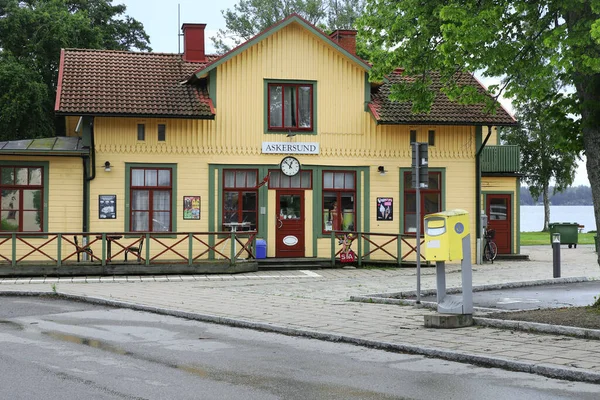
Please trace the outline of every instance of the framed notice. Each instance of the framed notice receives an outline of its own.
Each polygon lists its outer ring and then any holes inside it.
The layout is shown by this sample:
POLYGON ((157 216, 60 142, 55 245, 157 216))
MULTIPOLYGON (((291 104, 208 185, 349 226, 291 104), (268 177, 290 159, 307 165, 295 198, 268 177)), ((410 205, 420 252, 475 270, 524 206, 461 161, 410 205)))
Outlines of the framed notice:
POLYGON ((116 219, 116 195, 99 195, 99 219, 116 219))
POLYGON ((200 196, 183 196, 183 220, 200 220, 200 196))
POLYGON ((376 207, 377 213, 377 220, 380 221, 393 221, 393 198, 377 198, 377 203, 376 207))

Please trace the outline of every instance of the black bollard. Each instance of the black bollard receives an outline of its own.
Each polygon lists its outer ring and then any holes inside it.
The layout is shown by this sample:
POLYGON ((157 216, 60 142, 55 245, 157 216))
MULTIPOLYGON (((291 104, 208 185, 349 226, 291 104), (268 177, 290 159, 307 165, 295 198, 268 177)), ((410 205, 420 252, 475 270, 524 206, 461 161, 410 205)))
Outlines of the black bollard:
POLYGON ((553 233, 552 236, 553 259, 553 278, 560 278, 561 273, 560 268, 560 233, 553 233))

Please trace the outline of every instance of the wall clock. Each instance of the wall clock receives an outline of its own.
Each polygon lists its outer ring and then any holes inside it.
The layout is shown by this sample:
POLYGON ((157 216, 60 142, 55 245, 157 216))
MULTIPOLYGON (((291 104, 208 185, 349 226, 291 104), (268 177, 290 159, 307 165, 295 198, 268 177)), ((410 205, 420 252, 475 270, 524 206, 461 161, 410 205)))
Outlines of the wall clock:
POLYGON ((280 166, 280 169, 283 174, 287 176, 294 176, 299 173, 300 169, 300 162, 294 157, 290 156, 287 156, 282 159, 280 166))

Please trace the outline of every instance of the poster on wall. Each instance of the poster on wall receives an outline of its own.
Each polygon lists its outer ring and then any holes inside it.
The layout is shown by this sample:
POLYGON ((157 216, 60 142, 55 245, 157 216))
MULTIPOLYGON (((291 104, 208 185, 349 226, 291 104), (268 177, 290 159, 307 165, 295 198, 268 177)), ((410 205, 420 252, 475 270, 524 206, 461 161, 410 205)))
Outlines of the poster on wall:
POLYGON ((391 221, 393 220, 393 198, 381 198, 377 197, 377 220, 380 221, 386 220, 391 221))
POLYGON ((99 219, 116 219, 116 195, 99 195, 99 219))
POLYGON ((184 196, 183 217, 184 220, 200 220, 200 196, 184 196))

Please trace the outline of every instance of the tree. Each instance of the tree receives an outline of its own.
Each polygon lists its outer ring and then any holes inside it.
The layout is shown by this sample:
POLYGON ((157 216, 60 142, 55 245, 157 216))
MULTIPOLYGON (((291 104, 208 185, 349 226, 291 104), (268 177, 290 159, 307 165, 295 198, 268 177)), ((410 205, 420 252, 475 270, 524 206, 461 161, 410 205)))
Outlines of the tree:
POLYGON ((4 140, 45 136, 52 136, 57 130, 61 131, 61 120, 54 117, 54 107, 61 48, 87 48, 121 50, 136 48, 142 50, 149 50, 149 39, 141 23, 125 15, 125 5, 112 6, 112 0, 30 0, 26 1, 10 0, 0 0, 0 94, 0 139, 4 140))
POLYGON ((219 53, 223 53, 251 38, 263 30, 273 25, 293 13, 297 13, 311 23, 325 30, 332 31, 336 29, 353 29, 354 24, 364 8, 365 0, 240 0, 233 8, 222 11, 226 24, 226 29, 220 29, 215 37, 210 38, 219 53))
POLYGON ((430 71, 439 71, 443 78, 445 92, 454 100, 467 103, 487 101, 472 88, 457 86, 454 76, 463 71, 478 71, 485 77, 500 77, 500 84, 490 86, 490 93, 497 97, 502 93, 521 104, 531 99, 542 100, 556 95, 556 82, 561 87, 572 87, 575 91, 569 96, 575 105, 576 115, 580 117, 581 127, 577 137, 570 138, 570 143, 582 143, 587 160, 587 170, 593 194, 596 225, 600 225, 600 0, 405 0, 399 1, 369 0, 364 15, 360 21, 359 38, 365 45, 369 58, 373 65, 372 78, 379 79, 399 66, 403 67, 406 74, 416 77, 414 82, 396 86, 392 92, 393 99, 406 101, 411 98, 414 111, 428 111, 431 104, 430 71))
POLYGON ((570 186, 573 182, 579 154, 577 150, 573 150, 569 138, 576 137, 579 130, 579 121, 572 118, 572 104, 561 94, 557 94, 556 98, 551 98, 541 101, 533 100, 516 106, 516 115, 521 125, 502 129, 502 138, 509 144, 516 144, 520 146, 522 163, 521 169, 525 175, 524 180, 528 185, 532 198, 536 199, 541 196, 544 208, 544 220, 543 231, 549 231, 550 211, 550 182, 553 177, 556 185, 552 188, 552 195, 562 192, 570 186))

